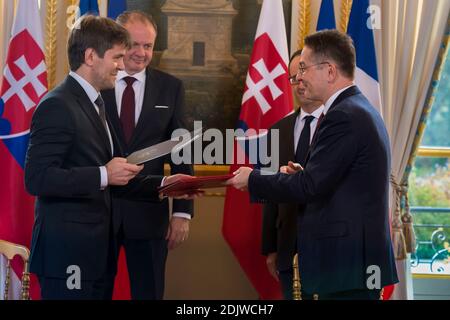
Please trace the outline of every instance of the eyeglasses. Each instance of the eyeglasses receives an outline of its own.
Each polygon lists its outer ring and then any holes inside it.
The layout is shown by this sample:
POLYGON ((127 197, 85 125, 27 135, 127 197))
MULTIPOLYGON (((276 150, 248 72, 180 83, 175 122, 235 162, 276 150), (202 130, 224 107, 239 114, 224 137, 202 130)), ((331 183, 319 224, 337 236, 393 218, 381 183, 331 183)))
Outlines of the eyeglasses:
POLYGON ((301 65, 301 64, 299 65, 298 74, 304 75, 306 73, 306 69, 310 68, 311 67, 320 65, 325 64, 330 64, 329 62, 325 61, 323 62, 322 62, 315 64, 307 66, 301 65))
POLYGON ((291 85, 296 85, 300 83, 299 79, 298 81, 297 79, 297 75, 292 75, 294 76, 289 77, 289 81, 291 85))

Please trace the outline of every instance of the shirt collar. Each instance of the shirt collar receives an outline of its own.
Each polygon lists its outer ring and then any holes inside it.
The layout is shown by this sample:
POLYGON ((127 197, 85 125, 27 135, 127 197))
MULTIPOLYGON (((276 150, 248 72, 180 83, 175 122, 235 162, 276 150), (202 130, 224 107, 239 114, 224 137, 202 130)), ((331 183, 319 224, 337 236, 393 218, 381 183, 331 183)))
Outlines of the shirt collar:
POLYGON ((94 104, 96 100, 100 94, 88 81, 78 74, 76 72, 70 71, 69 74, 72 77, 78 82, 86 93, 90 101, 94 104))
POLYGON ((306 112, 302 109, 300 109, 300 115, 299 113, 300 120, 302 120, 306 117, 309 116, 313 116, 317 119, 319 118, 322 113, 324 109, 324 107, 322 104, 321 106, 311 113, 311 114, 306 112))
POLYGON ((353 84, 350 85, 341 89, 337 91, 328 99, 324 105, 324 109, 323 111, 324 115, 327 114, 331 106, 338 96, 344 91, 353 86, 355 85, 353 84))
POLYGON ((116 81, 117 82, 121 81, 124 78, 128 76, 133 77, 138 81, 143 82, 145 81, 146 69, 143 69, 143 70, 139 72, 132 75, 128 74, 125 70, 120 70, 118 73, 116 81))

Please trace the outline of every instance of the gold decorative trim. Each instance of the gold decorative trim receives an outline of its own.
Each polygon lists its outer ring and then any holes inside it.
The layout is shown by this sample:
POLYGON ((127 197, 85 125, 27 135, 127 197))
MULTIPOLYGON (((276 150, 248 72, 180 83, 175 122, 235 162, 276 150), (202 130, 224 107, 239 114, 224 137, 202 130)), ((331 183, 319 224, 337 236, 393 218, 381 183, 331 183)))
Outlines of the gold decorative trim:
POLYGON ((205 192, 204 197, 225 197, 226 194, 223 192, 205 192))
MULTIPOLYGON (((194 169, 195 175, 201 176, 210 175, 223 175, 228 174, 230 170, 230 166, 228 165, 194 165, 194 169)), ((164 173, 169 175, 170 171, 170 167, 167 163, 164 166, 164 173)))
POLYGON ((417 156, 425 157, 444 158, 450 158, 450 148, 448 147, 437 148, 435 147, 420 147, 418 150, 417 156))
POLYGON ((450 275, 448 274, 426 274, 412 273, 412 278, 415 279, 450 279, 450 275))
POLYGON ((55 86, 56 74, 56 36, 57 4, 57 0, 47 0, 46 23, 46 52, 45 57, 46 55, 47 72, 48 90, 50 90, 55 86))
POLYGON ((352 3, 354 1, 350 0, 342 0, 341 7, 341 13, 340 17, 339 30, 345 33, 347 32, 347 29, 350 15, 351 11, 352 3))
POLYGON ((230 166, 228 165, 194 165, 194 172, 198 175, 213 175, 211 174, 218 175, 223 175, 228 174, 230 170, 230 166))
POLYGON ((309 34, 311 15, 311 4, 310 0, 299 0, 299 4, 298 25, 298 31, 299 29, 298 36, 297 49, 303 48, 304 47, 304 43, 305 37, 309 34))

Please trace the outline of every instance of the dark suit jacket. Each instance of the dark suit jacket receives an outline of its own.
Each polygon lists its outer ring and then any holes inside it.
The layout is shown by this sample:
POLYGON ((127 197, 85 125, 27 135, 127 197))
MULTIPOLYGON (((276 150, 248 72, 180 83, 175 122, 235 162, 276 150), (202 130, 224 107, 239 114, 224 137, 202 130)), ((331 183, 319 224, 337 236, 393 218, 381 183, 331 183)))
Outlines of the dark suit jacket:
MULTIPOLYGON (((138 150, 171 138, 172 132, 176 129, 185 127, 183 118, 184 104, 184 88, 180 80, 166 73, 153 69, 147 68, 145 90, 142 110, 137 124, 130 141, 129 145, 126 144, 117 109, 114 90, 109 90, 102 92, 106 107, 106 111, 118 136, 119 143, 126 155, 138 150), (155 108, 155 106, 166 106, 169 108, 155 108)), ((114 228, 116 233, 122 222, 125 235, 129 238, 141 239, 164 238, 167 232, 169 220, 168 203, 167 199, 159 203, 131 200, 123 199, 114 199, 114 228)), ((172 174, 181 173, 193 175, 192 165, 173 165, 170 161, 170 157, 155 159, 146 163, 141 174, 164 175, 164 162, 170 162, 172 174)), ((173 212, 181 212, 192 214, 193 200, 173 200, 173 212)))
MULTIPOLYGON (((262 254, 267 255, 270 253, 277 252, 277 264, 278 270, 285 270, 292 268, 293 256, 295 255, 296 247, 298 206, 294 203, 285 203, 279 204, 270 202, 263 205, 262 244, 262 254)), ((282 119, 272 126, 271 130, 275 129, 279 130, 280 147, 279 152, 279 161, 280 165, 285 165, 290 161, 294 161, 295 157, 294 140, 294 132, 295 122, 299 112, 295 112, 290 115, 282 119)))
MULTIPOLYGON (((32 117, 30 140, 25 163, 25 184, 29 193, 37 196, 31 248, 31 271, 40 276, 60 278, 67 278, 67 266, 76 265, 80 267, 82 280, 96 280, 107 271, 107 258, 110 236, 111 206, 111 187, 100 190, 100 173, 99 166, 103 166, 112 159, 110 140, 97 112, 83 89, 76 80, 68 76, 63 83, 47 94, 41 101, 32 117)), ((156 188, 161 182, 162 177, 146 177, 132 182, 128 188, 118 188, 117 194, 129 196, 134 194, 141 198, 150 198, 157 200, 156 188)), ((110 130, 114 140, 115 134, 110 125, 110 130)), ((115 147, 115 152, 120 152, 120 148, 115 147)))
POLYGON ((253 171, 249 179, 249 192, 256 198, 279 202, 293 202, 306 203, 306 207, 299 215, 298 249, 300 256, 300 269, 303 289, 308 293, 326 293, 357 289, 367 289, 367 280, 373 274, 367 273, 367 267, 374 265, 380 268, 380 282, 382 287, 397 282, 397 277, 389 229, 388 199, 390 164, 390 148, 388 135, 381 117, 354 85, 339 95, 322 121, 315 140, 311 148, 310 157, 303 171, 292 175, 278 174, 270 176, 261 175, 257 169, 253 171))

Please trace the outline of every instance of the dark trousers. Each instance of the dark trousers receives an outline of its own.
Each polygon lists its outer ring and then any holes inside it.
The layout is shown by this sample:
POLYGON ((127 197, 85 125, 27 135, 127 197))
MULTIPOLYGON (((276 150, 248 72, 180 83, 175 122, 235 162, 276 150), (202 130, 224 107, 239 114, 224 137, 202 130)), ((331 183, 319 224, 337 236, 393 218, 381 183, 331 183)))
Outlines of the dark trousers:
POLYGON ((39 277, 39 281, 41 290, 41 296, 43 300, 111 300, 112 298, 114 286, 114 268, 113 268, 115 261, 115 245, 112 228, 110 231, 106 267, 101 278, 94 280, 83 280, 83 270, 80 270, 81 284, 80 288, 69 289, 66 279, 47 277, 39 277))
POLYGON ((118 260, 120 249, 123 245, 125 251, 130 284, 131 294, 132 300, 163 300, 165 283, 165 267, 167 255, 167 241, 164 239, 129 239, 124 235, 122 226, 115 238, 117 242, 116 249, 116 261, 118 260))
MULTIPOLYGON (((356 290, 351 290, 332 293, 322 294, 318 294, 318 300, 380 300, 380 294, 381 290, 355 289, 356 290)), ((302 292, 302 300, 313 300, 314 296, 310 294, 302 292)))
POLYGON ((282 290, 284 300, 293 300, 293 269, 291 268, 287 270, 279 270, 279 274, 278 274, 282 290))
POLYGON ((41 298, 44 300, 110 300, 112 295, 113 290, 114 278, 111 276, 105 276, 104 278, 93 281, 81 281, 81 285, 80 289, 69 289, 67 285, 67 280, 65 279, 43 277, 39 277, 39 282, 41 290, 41 298))

